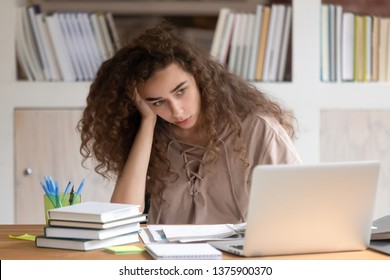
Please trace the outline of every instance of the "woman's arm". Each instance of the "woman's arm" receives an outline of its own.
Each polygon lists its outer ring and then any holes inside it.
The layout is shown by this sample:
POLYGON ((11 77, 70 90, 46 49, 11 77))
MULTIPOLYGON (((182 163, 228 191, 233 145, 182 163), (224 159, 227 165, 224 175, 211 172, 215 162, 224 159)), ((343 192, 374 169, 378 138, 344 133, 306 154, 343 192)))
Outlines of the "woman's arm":
POLYGON ((111 198, 111 202, 120 203, 136 204, 140 205, 140 211, 142 212, 144 208, 144 204, 146 184, 147 171, 149 163, 153 140, 153 135, 157 117, 146 102, 139 97, 138 93, 136 93, 136 100, 137 106, 142 116, 142 120, 139 129, 135 138, 124 167, 122 171, 119 175, 111 198))

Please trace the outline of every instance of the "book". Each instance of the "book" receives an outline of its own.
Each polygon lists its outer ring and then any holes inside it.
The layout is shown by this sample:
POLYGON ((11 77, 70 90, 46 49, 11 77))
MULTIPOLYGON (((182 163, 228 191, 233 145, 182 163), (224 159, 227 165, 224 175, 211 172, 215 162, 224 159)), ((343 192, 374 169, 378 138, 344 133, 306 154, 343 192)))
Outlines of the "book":
POLYGON ((44 233, 45 237, 75 239, 105 239, 116 236, 140 231, 140 223, 130 223, 132 224, 127 224, 105 229, 76 228, 66 227, 58 227, 46 226, 44 229, 44 233))
POLYGON ((259 4, 256 7, 255 17, 253 25, 253 34, 251 44, 251 50, 249 63, 248 70, 248 77, 247 77, 249 81, 253 81, 255 80, 256 72, 256 64, 258 56, 258 52, 260 36, 261 25, 262 23, 263 5, 259 4))
POLYGON ((72 227, 81 228, 102 229, 106 229, 122 225, 133 223, 138 223, 146 221, 146 215, 141 215, 133 217, 132 217, 105 223, 93 222, 74 221, 62 220, 54 220, 52 219, 48 221, 48 225, 51 226, 72 227))
POLYGON ((86 251, 105 248, 107 247, 127 244, 139 242, 138 232, 134 233, 116 236, 109 238, 100 240, 82 239, 72 239, 54 238, 50 238, 43 236, 36 236, 35 243, 36 247, 49 248, 66 249, 73 250, 86 251))
POLYGON ((272 41, 270 45, 269 44, 270 50, 268 58, 268 71, 265 73, 268 81, 277 81, 277 76, 278 68, 280 61, 280 57, 282 41, 283 31, 284 22, 286 14, 286 5, 275 5, 275 22, 274 27, 272 32, 273 34, 272 41))
POLYGON ((372 75, 371 80, 374 81, 378 81, 378 72, 379 58, 378 54, 379 48, 379 17, 377 16, 373 16, 372 23, 372 75))
POLYGON ((58 81, 62 80, 58 63, 58 60, 55 54, 54 48, 50 35, 46 21, 46 15, 42 14, 43 13, 38 13, 37 15, 36 13, 37 26, 40 33, 41 34, 42 44, 47 60, 49 68, 50 74, 50 80, 53 81, 58 81))
POLYGON ((52 209, 48 211, 49 219, 66 220, 78 221, 93 222, 99 222, 104 223, 140 215, 139 205, 102 202, 94 202, 84 202, 77 204, 72 205, 59 208, 52 209))
POLYGON ((183 243, 188 242, 194 242, 216 240, 225 240, 229 238, 236 238, 241 236, 245 231, 246 227, 246 223, 239 224, 221 224, 199 225, 163 225, 160 227, 158 227, 151 225, 146 228, 150 230, 150 234, 155 241, 160 241, 159 236, 163 235, 165 240, 169 242, 179 242, 183 243))
POLYGON ((367 15, 366 15, 364 16, 363 17, 363 81, 368 82, 366 81, 371 81, 372 71, 372 17, 367 15))
POLYGON ((115 51, 119 50, 121 47, 121 43, 117 28, 116 27, 113 16, 112 12, 106 12, 105 15, 107 21, 107 25, 110 36, 112 39, 113 45, 115 49, 115 51))
POLYGON ((330 51, 329 30, 329 5, 324 4, 322 5, 321 6, 321 80, 324 82, 328 82, 330 79, 330 55, 329 57, 330 51))
POLYGON ((381 17, 379 19, 379 39, 378 54, 379 58, 378 71, 378 81, 383 82, 385 82, 387 77, 387 68, 388 44, 387 40, 388 34, 388 26, 390 22, 387 18, 381 17))
POLYGON ((31 6, 27 6, 28 17, 31 28, 33 33, 33 37, 36 44, 37 50, 40 60, 44 76, 44 80, 49 81, 47 80, 51 80, 51 76, 50 73, 48 60, 46 55, 46 51, 43 44, 42 35, 39 28, 38 27, 38 22, 36 16, 36 15, 40 13, 40 9, 39 5, 29 5, 31 6))
POLYGON ((60 25, 56 17, 52 14, 45 17, 51 40, 54 50, 56 56, 58 60, 59 69, 62 77, 63 81, 76 81, 77 77, 74 69, 72 64, 70 55, 66 46, 65 40, 62 34, 60 25))
POLYGON ((145 245, 146 250, 154 259, 159 260, 172 260, 176 259, 199 260, 211 259, 215 260, 218 259, 222 259, 222 253, 209 244, 207 243, 180 244, 160 244, 154 243, 145 245))
POLYGON ((231 10, 227 8, 224 8, 220 9, 218 17, 214 34, 211 46, 210 53, 214 58, 218 59, 218 52, 220 48, 223 35, 225 26, 226 26, 226 20, 228 15, 230 11, 231 10))
POLYGON ((373 221, 373 227, 371 231, 371 240, 382 240, 386 239, 390 240, 390 215, 387 215, 373 221))
POLYGON ((76 76, 76 80, 81 81, 86 80, 85 74, 83 74, 81 62, 78 57, 77 53, 79 49, 76 42, 75 35, 72 28, 71 29, 70 24, 65 16, 65 13, 54 13, 54 18, 55 16, 57 20, 64 39, 65 45, 68 51, 73 67, 76 76))
POLYGON ((291 15, 292 11, 291 6, 287 6, 286 9, 285 13, 285 17, 283 25, 283 32, 281 46, 279 62, 277 73, 277 81, 283 81, 283 80, 285 73, 286 65, 287 61, 288 47, 290 41, 291 27, 291 15))
POLYGON ((230 48, 233 35, 234 26, 235 14, 233 11, 229 11, 228 15, 227 16, 226 23, 224 27, 223 34, 219 48, 217 54, 217 59, 225 66, 228 62, 228 56, 230 48))
POLYGON ((264 62, 266 46, 268 38, 268 30, 270 18, 271 11, 271 7, 267 6, 264 6, 263 11, 261 27, 261 31, 259 41, 258 53, 256 65, 256 71, 255 80, 259 81, 263 79, 264 62))
POLYGON ((354 81, 357 82, 363 82, 364 72, 364 35, 363 37, 364 29, 363 23, 364 19, 363 16, 357 15, 355 15, 355 21, 354 48, 354 81))
POLYGON ((342 81, 353 81, 354 75, 353 69, 354 63, 354 14, 349 12, 344 12, 342 19, 343 23, 342 28, 342 57, 341 55, 342 62, 341 66, 342 74, 342 81))

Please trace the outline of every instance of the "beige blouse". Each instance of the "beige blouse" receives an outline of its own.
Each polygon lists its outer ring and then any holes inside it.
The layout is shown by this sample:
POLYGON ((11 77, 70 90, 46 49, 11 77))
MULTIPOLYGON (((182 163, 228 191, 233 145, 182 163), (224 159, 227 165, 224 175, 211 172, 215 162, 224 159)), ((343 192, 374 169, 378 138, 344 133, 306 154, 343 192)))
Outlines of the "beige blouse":
POLYGON ((151 199, 148 219, 148 224, 203 224, 236 223, 244 222, 246 219, 251 181, 251 173, 254 166, 261 164, 272 164, 301 163, 300 158, 290 138, 284 129, 275 119, 255 114, 245 119, 242 124, 242 136, 247 147, 247 157, 248 167, 243 167, 243 161, 236 157, 236 153, 232 147, 233 137, 226 128, 221 135, 218 147, 221 154, 213 164, 204 165, 209 155, 205 151, 204 147, 185 144, 171 136, 171 140, 167 148, 167 157, 171 164, 171 168, 178 176, 176 180, 167 181, 167 187, 164 192, 162 206, 158 203, 157 199, 151 199))

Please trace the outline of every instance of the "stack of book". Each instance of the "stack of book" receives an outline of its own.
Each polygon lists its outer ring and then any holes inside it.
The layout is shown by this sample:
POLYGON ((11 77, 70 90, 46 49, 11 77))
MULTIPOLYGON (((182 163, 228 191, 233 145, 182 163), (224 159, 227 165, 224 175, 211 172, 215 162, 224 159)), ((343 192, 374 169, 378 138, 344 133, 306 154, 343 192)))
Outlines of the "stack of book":
POLYGON ((86 202, 78 204, 49 210, 48 214, 49 216, 48 224, 44 229, 44 235, 36 238, 36 246, 40 247, 66 249, 85 251, 138 242, 139 238, 138 233, 140 229, 140 223, 146 221, 146 216, 139 212, 139 205, 99 202, 86 202))
POLYGON ((291 26, 292 10, 291 5, 279 4, 266 5, 258 4, 255 11, 251 13, 238 12, 229 8, 222 8, 219 13, 210 53, 215 58, 232 72, 249 81, 266 81, 266 82, 291 80, 291 67, 290 63, 291 57, 291 26))

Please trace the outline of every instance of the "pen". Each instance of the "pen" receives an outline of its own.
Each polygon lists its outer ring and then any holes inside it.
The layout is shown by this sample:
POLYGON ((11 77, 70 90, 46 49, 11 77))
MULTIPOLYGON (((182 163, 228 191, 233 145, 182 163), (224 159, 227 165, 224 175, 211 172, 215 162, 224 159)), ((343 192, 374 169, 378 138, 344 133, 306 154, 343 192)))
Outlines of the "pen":
POLYGON ((47 186, 45 186, 45 184, 41 181, 40 183, 46 195, 50 201, 53 206, 54 208, 55 206, 55 201, 53 196, 50 192, 47 186))
POLYGON ((70 192, 69 201, 69 205, 72 205, 74 200, 74 185, 72 185, 72 188, 70 192))
POLYGON ((79 196, 82 190, 85 183, 85 179, 83 178, 76 192, 76 196, 79 196))
POLYGON ((62 198, 61 203, 63 205, 65 204, 65 200, 67 195, 68 194, 71 183, 71 181, 69 181, 66 187, 62 198))

